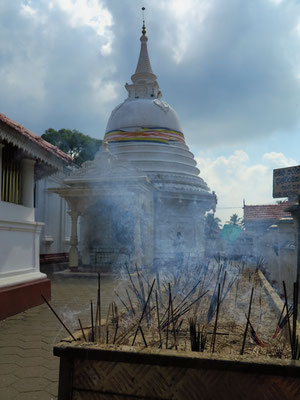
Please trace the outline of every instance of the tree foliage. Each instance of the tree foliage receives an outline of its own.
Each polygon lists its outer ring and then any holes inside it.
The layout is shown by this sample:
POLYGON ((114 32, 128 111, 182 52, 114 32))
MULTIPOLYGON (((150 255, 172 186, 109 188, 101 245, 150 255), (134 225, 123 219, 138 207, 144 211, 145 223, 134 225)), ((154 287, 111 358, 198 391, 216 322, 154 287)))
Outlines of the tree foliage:
POLYGON ((238 216, 238 214, 233 214, 230 218, 230 220, 225 223, 231 225, 236 226, 243 227, 244 223, 243 219, 238 216))
POLYGON ((220 234, 221 238, 228 244, 233 243, 239 238, 243 231, 241 226, 228 223, 226 223, 223 227, 220 234))
POLYGON ((215 214, 213 213, 208 213, 205 217, 205 236, 208 238, 215 238, 219 233, 221 229, 221 220, 213 215, 215 214))
POLYGON ((84 162, 88 160, 93 160, 96 152, 98 151, 102 141, 98 139, 93 138, 80 132, 76 130, 65 129, 61 129, 57 131, 51 128, 46 130, 42 137, 46 141, 58 147, 67 154, 73 158, 75 164, 80 165, 84 162))
POLYGON ((230 218, 224 225, 221 231, 220 235, 223 240, 229 244, 231 243, 231 244, 235 242, 240 236, 243 231, 244 227, 244 220, 237 215, 239 214, 232 214, 230 218))

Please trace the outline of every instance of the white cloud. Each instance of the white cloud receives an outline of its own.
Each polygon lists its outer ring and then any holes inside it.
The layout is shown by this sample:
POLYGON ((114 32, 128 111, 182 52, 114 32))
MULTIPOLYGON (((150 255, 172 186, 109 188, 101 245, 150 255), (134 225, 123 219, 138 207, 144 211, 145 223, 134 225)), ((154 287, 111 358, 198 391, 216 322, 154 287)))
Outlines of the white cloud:
MULTIPOLYGON (((53 0, 48 3, 48 10, 53 12, 55 8, 63 12, 67 15, 67 21, 72 28, 89 27, 100 37, 105 41, 101 45, 101 55, 107 55, 111 53, 113 40, 113 33, 111 29, 113 25, 113 17, 109 10, 103 5, 101 0, 53 0)), ((30 17, 40 23, 44 23, 45 24, 50 16, 42 2, 38 4, 36 2, 34 8, 32 0, 22 0, 24 1, 21 5, 21 14, 26 17, 30 17)))
POLYGON ((17 57, 8 64, 0 69, 0 82, 3 82, 2 89, 8 88, 6 100, 7 103, 14 100, 15 93, 18 93, 18 97, 25 97, 28 104, 36 106, 45 100, 46 93, 45 84, 46 69, 44 64, 43 57, 32 59, 17 57))
POLYGON ((22 4, 21 7, 21 13, 26 16, 26 15, 31 16, 31 17, 36 15, 37 14, 37 10, 33 9, 29 4, 22 4))
POLYGON ((106 43, 101 46, 101 52, 104 56, 111 52, 111 47, 113 40, 113 34, 110 28, 112 27, 113 23, 112 15, 107 8, 103 5, 101 1, 93 0, 55 0, 57 6, 68 15, 70 23, 72 27, 78 27, 87 26, 93 29, 98 35, 106 40, 106 43))
POLYGON ((297 162, 297 161, 292 158, 290 158, 286 157, 283 153, 272 152, 268 152, 270 153, 265 153, 263 156, 263 161, 269 165, 274 168, 282 168, 291 166, 299 164, 297 162))
POLYGON ((278 6, 286 0, 269 0, 269 1, 277 6, 278 6))
POLYGON ((222 156, 215 159, 199 157, 195 158, 201 171, 200 175, 216 193, 218 197, 217 213, 215 214, 225 223, 233 213, 238 213, 242 218, 243 214, 243 198, 247 204, 268 204, 274 202, 272 198, 272 179, 273 169, 286 166, 295 165, 295 160, 287 158, 284 154, 275 152, 265 153, 262 157, 262 162, 253 164, 249 158, 248 154, 242 150, 238 150, 227 157, 222 156))
POLYGON ((100 114, 103 118, 108 119, 110 113, 115 106, 116 100, 120 94, 121 88, 120 84, 118 82, 101 80, 102 79, 95 79, 90 82, 90 84, 92 91, 88 92, 88 96, 92 98, 87 99, 94 111, 94 113, 100 114))
POLYGON ((164 36, 167 49, 171 48, 174 61, 178 64, 182 62, 188 49, 192 46, 196 47, 200 43, 194 43, 193 38, 196 29, 198 32, 213 4, 213 1, 203 0, 174 0, 170 1, 165 0, 158 2, 157 7, 170 16, 169 22, 173 23, 171 29, 169 23, 164 36))

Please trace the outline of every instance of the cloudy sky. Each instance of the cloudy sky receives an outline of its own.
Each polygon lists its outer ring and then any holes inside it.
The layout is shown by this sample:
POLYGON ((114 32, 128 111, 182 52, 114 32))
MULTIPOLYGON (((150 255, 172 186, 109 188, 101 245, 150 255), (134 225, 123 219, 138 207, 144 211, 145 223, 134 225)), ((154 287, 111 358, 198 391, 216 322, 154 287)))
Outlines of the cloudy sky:
POLYGON ((141 7, 145 5, 149 53, 153 69, 158 78, 164 99, 172 105, 179 115, 187 142, 197 159, 202 176, 219 197, 218 215, 225 221, 235 211, 241 216, 243 199, 249 204, 272 203, 272 169, 299 164, 300 100, 300 2, 296 0, 121 0, 0 0, 0 112, 19 122, 35 133, 42 134, 48 127, 77 129, 94 137, 102 138, 110 111, 127 96, 124 86, 135 69, 139 51, 141 24, 141 7))

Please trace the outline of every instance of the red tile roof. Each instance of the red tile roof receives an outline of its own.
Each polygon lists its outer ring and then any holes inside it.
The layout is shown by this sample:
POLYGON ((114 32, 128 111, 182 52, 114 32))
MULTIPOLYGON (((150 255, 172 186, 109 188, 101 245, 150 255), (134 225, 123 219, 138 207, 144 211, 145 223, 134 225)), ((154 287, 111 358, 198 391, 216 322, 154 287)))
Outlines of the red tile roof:
POLYGON ((255 220, 278 220, 285 217, 289 217, 292 215, 288 212, 283 211, 289 206, 289 202, 285 202, 281 204, 263 205, 254 205, 244 206, 244 221, 255 220))
POLYGON ((72 158, 57 147, 44 140, 44 139, 28 130, 23 126, 7 117, 6 115, 0 113, 0 122, 2 122, 14 130, 16 133, 21 135, 54 155, 62 160, 68 164, 72 163, 72 158))

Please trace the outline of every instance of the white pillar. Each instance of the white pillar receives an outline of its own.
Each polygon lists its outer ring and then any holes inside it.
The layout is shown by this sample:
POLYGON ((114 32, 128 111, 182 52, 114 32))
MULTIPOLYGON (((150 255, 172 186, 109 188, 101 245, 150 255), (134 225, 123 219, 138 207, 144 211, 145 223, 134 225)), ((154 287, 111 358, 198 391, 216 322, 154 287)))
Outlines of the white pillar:
POLYGON ((134 249, 133 262, 139 267, 141 266, 142 260, 142 256, 141 237, 141 218, 140 220, 139 210, 137 209, 136 213, 134 216, 134 249))
POLYGON ((26 207, 34 208, 34 167, 35 161, 31 159, 22 159, 22 204, 26 207))
POLYGON ((2 199, 2 150, 4 146, 4 144, 0 143, 0 203, 2 199))
POLYGON ((88 217, 88 213, 84 213, 86 214, 81 215, 80 223, 81 225, 80 234, 81 232, 80 238, 80 242, 82 242, 82 250, 81 248, 82 254, 81 252, 82 260, 82 264, 85 266, 90 265, 90 258, 89 237, 89 230, 88 217))
POLYGON ((71 245, 69 252, 69 265, 70 269, 77 271, 79 263, 78 241, 78 239, 77 228, 79 212, 75 210, 70 209, 69 214, 71 217, 71 230, 70 247, 71 245))

